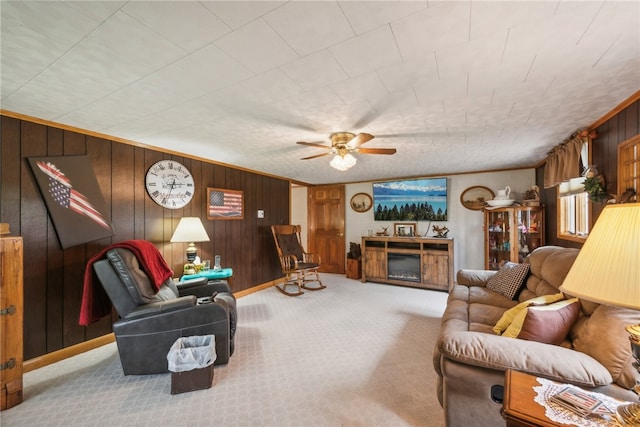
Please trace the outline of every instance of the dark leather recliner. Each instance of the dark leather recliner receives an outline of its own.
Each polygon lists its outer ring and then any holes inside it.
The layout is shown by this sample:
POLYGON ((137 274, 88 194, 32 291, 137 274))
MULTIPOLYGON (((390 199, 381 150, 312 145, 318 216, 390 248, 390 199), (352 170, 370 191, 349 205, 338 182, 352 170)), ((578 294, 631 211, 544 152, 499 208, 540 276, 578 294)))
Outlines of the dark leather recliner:
POLYGON ((223 280, 209 281, 203 278, 175 284, 170 277, 157 292, 152 288, 150 279, 141 268, 133 252, 123 248, 113 248, 106 253, 106 259, 94 262, 93 267, 97 277, 108 295, 120 318, 113 326, 124 375, 154 374, 168 372, 167 353, 174 342, 181 337, 199 335, 215 335, 216 365, 227 364, 234 350, 233 343, 236 325, 236 302, 227 282, 223 280))

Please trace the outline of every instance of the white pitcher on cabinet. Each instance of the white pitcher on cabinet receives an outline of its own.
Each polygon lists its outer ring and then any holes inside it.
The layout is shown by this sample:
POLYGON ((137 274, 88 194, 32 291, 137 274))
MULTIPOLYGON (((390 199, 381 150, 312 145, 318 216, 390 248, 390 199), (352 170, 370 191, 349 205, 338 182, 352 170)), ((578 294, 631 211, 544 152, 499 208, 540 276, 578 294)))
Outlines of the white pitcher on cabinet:
POLYGON ((494 200, 505 200, 509 199, 509 197, 511 190, 509 186, 506 186, 505 189, 501 189, 497 190, 497 194, 494 198, 494 200))

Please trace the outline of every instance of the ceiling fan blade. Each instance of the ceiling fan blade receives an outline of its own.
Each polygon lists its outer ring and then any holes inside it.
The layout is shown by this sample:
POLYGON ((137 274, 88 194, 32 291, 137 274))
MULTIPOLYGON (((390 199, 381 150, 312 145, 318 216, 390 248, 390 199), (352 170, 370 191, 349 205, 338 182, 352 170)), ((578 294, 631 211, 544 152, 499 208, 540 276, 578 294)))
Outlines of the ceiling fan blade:
POLYGON ((397 153, 395 148, 361 148, 357 150, 359 153, 368 154, 382 154, 389 155, 397 153))
POLYGON ((375 120, 380 114, 380 112, 373 108, 371 108, 353 124, 353 128, 362 128, 366 126, 375 120))
POLYGON ((356 148, 365 143, 375 138, 373 135, 366 133, 360 133, 347 143, 348 146, 352 148, 356 148))
POLYGON ((230 101, 222 102, 221 105, 224 109, 241 117, 246 117, 253 120, 257 120, 270 125, 278 125, 293 129, 298 129, 313 132, 317 132, 323 127, 315 123, 311 123, 304 117, 298 116, 274 107, 270 105, 268 106, 245 100, 234 99, 230 101))
POLYGON ((302 160, 306 160, 311 159, 328 155, 333 154, 329 152, 325 152, 327 153, 323 153, 315 155, 302 158, 300 159, 302 160))
POLYGON ((297 144, 315 147, 327 149, 331 149, 332 147, 320 143, 320 141, 316 142, 310 142, 298 141, 297 144))
POLYGON ((415 94, 411 88, 414 82, 407 81, 405 87, 396 92, 390 93, 379 98, 374 102, 370 104, 370 108, 354 123, 352 127, 358 129, 366 127, 382 115, 396 107, 401 103, 409 100, 415 103, 415 94))

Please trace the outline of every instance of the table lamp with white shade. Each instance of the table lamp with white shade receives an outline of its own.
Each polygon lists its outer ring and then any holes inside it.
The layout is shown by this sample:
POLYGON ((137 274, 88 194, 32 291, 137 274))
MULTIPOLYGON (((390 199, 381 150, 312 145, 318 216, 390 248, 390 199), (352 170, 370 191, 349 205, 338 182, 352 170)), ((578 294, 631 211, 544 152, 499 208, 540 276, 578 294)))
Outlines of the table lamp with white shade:
MULTIPOLYGON (((182 217, 170 241, 172 243, 189 243, 186 252, 188 264, 193 264, 196 262, 197 254, 197 250, 194 243, 197 242, 211 241, 199 217, 182 217)), ((185 273, 187 273, 187 268, 185 268, 185 273)), ((188 274, 192 274, 190 271, 188 274)))
MULTIPOLYGON (((562 292, 585 300, 607 305, 640 310, 640 203, 607 205, 601 213, 560 288, 562 292)), ((636 361, 636 370, 640 365, 640 325, 630 325, 625 328, 630 334, 632 352, 636 361)), ((627 419, 640 420, 640 402, 627 405, 621 405, 618 410, 618 415, 627 419)))

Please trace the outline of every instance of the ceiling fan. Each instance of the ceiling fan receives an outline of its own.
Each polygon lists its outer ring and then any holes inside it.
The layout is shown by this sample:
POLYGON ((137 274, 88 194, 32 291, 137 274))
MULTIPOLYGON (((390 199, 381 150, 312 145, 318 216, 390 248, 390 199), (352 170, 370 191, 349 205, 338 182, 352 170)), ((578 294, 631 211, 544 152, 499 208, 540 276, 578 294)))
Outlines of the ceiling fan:
POLYGON ((326 152, 302 158, 301 160, 306 160, 333 154, 336 157, 329 163, 332 167, 344 171, 356 164, 356 158, 351 155, 351 153, 373 154, 380 154, 391 155, 396 153, 396 148, 361 148, 361 145, 373 139, 373 135, 366 133, 360 133, 356 135, 350 132, 338 132, 330 134, 331 146, 324 145, 316 142, 310 142, 298 141, 297 144, 326 149, 326 152))

